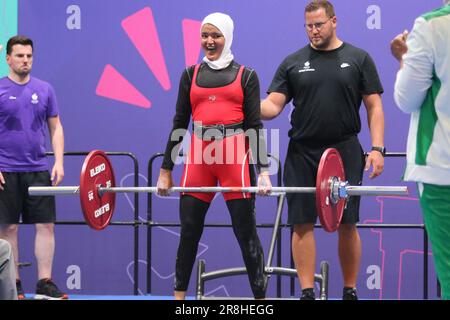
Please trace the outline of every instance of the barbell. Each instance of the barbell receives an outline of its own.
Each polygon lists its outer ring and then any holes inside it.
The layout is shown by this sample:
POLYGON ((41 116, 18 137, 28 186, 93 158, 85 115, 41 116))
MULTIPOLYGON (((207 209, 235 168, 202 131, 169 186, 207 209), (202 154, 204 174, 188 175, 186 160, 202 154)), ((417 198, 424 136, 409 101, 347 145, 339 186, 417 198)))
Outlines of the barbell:
MULTIPOLYGON (((79 195, 82 212, 88 225, 95 230, 101 230, 107 227, 114 213, 116 193, 157 193, 157 187, 116 187, 113 169, 110 160, 104 151, 95 150, 90 152, 84 160, 80 176, 80 186, 54 186, 50 187, 36 186, 29 187, 28 191, 30 196, 69 195, 79 195)), ((333 148, 329 148, 323 154, 319 163, 316 182, 316 187, 272 187, 269 195, 277 196, 283 193, 315 193, 317 210, 320 222, 325 231, 332 232, 336 231, 340 224, 347 199, 351 196, 377 196, 381 195, 398 196, 408 195, 408 187, 400 186, 355 186, 349 185, 345 178, 343 162, 338 151, 333 148)), ((255 193, 259 192, 259 187, 172 187, 168 192, 199 193, 221 192, 226 193, 255 193)))

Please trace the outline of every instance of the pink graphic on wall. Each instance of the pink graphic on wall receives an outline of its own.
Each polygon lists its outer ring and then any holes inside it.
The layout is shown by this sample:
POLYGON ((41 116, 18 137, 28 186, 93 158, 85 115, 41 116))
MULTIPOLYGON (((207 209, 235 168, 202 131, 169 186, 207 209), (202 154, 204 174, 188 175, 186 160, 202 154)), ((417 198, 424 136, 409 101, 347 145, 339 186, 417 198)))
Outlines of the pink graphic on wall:
MULTIPOLYGON (((122 21, 121 25, 135 47, 163 89, 167 91, 171 89, 171 84, 153 15, 151 8, 146 7, 127 17, 122 21)), ((135 87, 116 70, 113 66, 109 64, 105 68, 96 89, 96 94, 103 97, 123 102, 143 108, 150 108, 151 102, 135 87)), ((186 67, 197 63, 199 58, 201 48, 199 39, 201 22, 196 20, 186 19, 182 19, 182 25, 186 67)))
MULTIPOLYGON (((403 274, 403 261, 404 255, 409 254, 423 255, 425 251, 421 250, 417 250, 405 249, 400 252, 399 272, 398 280, 397 293, 397 299, 401 300, 401 293, 403 274)), ((430 250, 427 255, 432 256, 432 252, 430 250)))
POLYGON ((106 65, 98 84, 96 90, 96 94, 100 96, 134 105, 139 107, 146 108, 151 108, 151 102, 144 96, 126 79, 111 65, 106 65))
MULTIPOLYGON (((397 288, 396 293, 397 299, 401 299, 402 273, 404 267, 403 258, 404 254, 410 254, 423 255, 424 251, 419 249, 411 248, 403 248, 398 252, 394 251, 390 253, 391 244, 389 241, 385 241, 383 229, 371 229, 371 233, 375 234, 378 238, 377 244, 381 257, 380 267, 381 269, 381 287, 379 291, 379 300, 383 299, 383 287, 385 280, 385 272, 388 265, 395 265, 398 261, 397 288)), ((375 200, 380 204, 379 219, 367 219, 363 221, 364 224, 379 223, 381 224, 386 223, 385 211, 386 213, 385 204, 388 199, 396 201, 409 202, 418 202, 418 198, 409 197, 383 196, 378 196, 375 200)), ((426 254, 431 255, 431 250, 426 254)))
POLYGON ((190 66, 196 64, 199 58, 201 47, 199 39, 200 39, 200 34, 201 22, 196 20, 184 19, 182 22, 183 36, 184 42, 185 56, 185 60, 186 66, 190 66))
POLYGON ((126 18, 122 22, 122 26, 132 42, 157 79, 165 90, 169 90, 171 86, 162 50, 160 43, 156 26, 151 8, 147 7, 126 18))

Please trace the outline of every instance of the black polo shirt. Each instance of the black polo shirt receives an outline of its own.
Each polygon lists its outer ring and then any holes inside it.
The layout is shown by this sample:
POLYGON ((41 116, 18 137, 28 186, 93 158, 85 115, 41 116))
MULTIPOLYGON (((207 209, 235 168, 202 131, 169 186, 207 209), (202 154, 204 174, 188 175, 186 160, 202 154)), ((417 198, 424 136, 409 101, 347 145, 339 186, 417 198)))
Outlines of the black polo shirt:
POLYGON ((344 140, 348 137, 359 133, 361 129, 361 123, 359 111, 363 95, 382 93, 383 89, 374 62, 368 53, 347 43, 343 43, 339 48, 329 51, 323 51, 315 50, 309 45, 286 57, 279 67, 269 88, 267 93, 276 92, 286 95, 288 103, 291 99, 295 108, 291 116, 291 129, 288 134, 292 139, 308 143, 322 144, 331 143, 344 140))

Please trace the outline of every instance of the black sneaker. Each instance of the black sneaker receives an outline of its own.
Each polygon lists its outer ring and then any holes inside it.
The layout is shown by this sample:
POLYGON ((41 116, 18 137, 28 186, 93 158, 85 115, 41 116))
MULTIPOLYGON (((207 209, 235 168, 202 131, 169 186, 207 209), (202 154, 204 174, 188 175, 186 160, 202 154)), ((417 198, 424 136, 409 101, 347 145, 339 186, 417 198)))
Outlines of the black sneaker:
POLYGON ((58 287, 56 285, 51 279, 47 278, 38 281, 37 283, 35 299, 52 300, 57 300, 68 299, 68 295, 60 291, 58 287))
POLYGON ((24 300, 26 298, 24 292, 23 288, 22 287, 21 280, 17 279, 16 281, 16 285, 17 295, 18 300, 24 300))
POLYGON ((343 295, 342 299, 345 300, 358 300, 358 298, 356 288, 344 287, 343 291, 343 295))
POLYGON ((307 288, 302 290, 302 294, 300 298, 300 300, 315 300, 315 293, 313 288, 307 288))

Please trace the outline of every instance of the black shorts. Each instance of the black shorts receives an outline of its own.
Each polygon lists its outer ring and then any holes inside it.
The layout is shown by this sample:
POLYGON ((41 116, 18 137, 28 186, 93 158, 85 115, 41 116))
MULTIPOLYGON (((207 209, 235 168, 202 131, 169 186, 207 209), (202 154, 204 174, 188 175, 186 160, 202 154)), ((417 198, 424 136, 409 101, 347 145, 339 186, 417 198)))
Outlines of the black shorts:
MULTIPOLYGON (((336 148, 339 152, 343 161, 346 179, 350 185, 361 185, 365 163, 365 158, 363 150, 356 135, 344 141, 337 143, 324 146, 312 146, 303 144, 300 142, 291 140, 289 144, 284 171, 284 185, 288 187, 315 187, 319 161, 324 151, 328 148, 336 148)), ((316 223, 317 219, 317 213, 315 201, 315 194, 311 193, 299 194, 287 193, 288 211, 288 224, 295 224, 316 223)), ((350 197, 343 215, 342 223, 352 224, 359 222, 359 212, 360 196, 350 197)))
POLYGON ((19 223, 22 214, 22 222, 27 224, 44 223, 52 223, 56 221, 55 196, 42 196, 32 197, 28 195, 28 186, 51 186, 51 181, 49 171, 41 171, 39 172, 1 172, 6 182, 3 186, 4 190, 0 192, 0 224, 15 224, 19 223))

